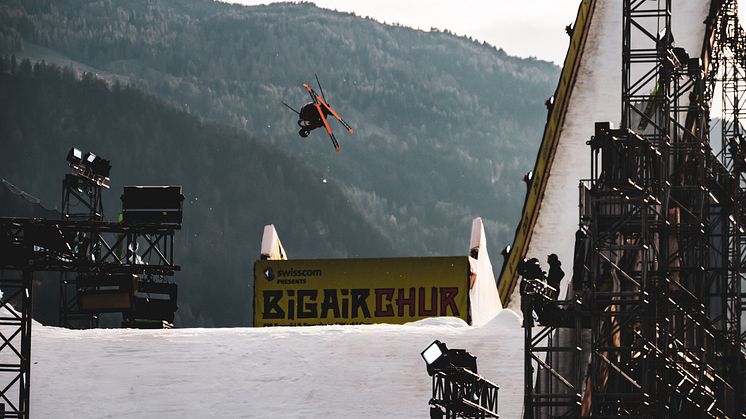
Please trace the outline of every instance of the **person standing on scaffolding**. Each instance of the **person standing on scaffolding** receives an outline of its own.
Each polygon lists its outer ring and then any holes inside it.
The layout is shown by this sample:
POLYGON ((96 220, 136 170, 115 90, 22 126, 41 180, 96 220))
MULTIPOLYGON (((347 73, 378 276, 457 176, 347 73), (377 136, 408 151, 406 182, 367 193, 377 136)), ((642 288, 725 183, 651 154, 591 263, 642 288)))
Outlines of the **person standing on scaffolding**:
POLYGON ((539 261, 535 258, 521 261, 518 265, 517 271, 522 277, 519 287, 519 292, 521 296, 521 311, 524 317, 524 327, 533 327, 533 317, 534 315, 536 292, 539 291, 537 282, 543 282, 545 279, 545 273, 542 269, 539 261))
POLYGON ((549 265, 549 269, 547 277, 547 281, 548 285, 554 289, 550 294, 554 300, 558 300, 560 292, 560 284, 562 279, 564 278, 565 274, 561 268, 561 263, 558 258, 556 254, 553 253, 547 256, 547 261, 549 265))

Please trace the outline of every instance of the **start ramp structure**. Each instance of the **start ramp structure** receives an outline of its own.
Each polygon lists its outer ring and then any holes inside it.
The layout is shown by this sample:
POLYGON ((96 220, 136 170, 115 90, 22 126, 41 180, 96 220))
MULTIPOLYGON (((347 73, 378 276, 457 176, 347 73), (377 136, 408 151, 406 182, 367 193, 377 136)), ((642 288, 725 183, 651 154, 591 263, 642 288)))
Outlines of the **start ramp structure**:
POLYGON ((742 321, 746 280, 746 224, 742 208, 746 205, 746 148, 743 144, 744 126, 740 111, 746 92, 746 36, 739 25, 736 0, 638 0, 606 1, 582 1, 573 39, 535 168, 522 219, 499 285, 508 307, 521 307, 525 318, 533 309, 558 316, 539 318, 540 328, 525 327, 525 417, 730 417, 744 417, 745 337, 742 321), (517 292, 517 265, 525 258, 539 257, 556 252, 574 274, 566 276, 559 298, 539 292, 517 292), (722 122, 711 121, 713 100, 722 96, 722 122), (719 124, 721 141, 709 141, 719 124))

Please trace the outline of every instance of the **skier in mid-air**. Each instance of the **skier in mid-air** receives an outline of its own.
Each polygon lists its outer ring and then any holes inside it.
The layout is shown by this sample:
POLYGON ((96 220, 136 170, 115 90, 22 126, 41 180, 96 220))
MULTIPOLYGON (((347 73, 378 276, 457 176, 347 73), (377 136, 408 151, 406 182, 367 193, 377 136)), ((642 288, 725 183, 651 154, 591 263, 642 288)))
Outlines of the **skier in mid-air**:
MULTIPOLYGON (((303 138, 307 137, 312 130, 323 127, 324 123, 314 102, 309 102, 302 107, 299 113, 299 118, 297 122, 300 127, 299 134, 303 138)), ((328 117, 332 113, 325 107, 321 107, 321 110, 324 115, 324 118, 328 117)))
POLYGON ((352 134, 353 130, 351 126, 338 115, 325 100, 324 93, 317 76, 316 77, 317 82, 321 91, 321 97, 305 82, 303 86, 308 92, 312 100, 304 105, 299 112, 283 101, 282 103, 294 112, 298 114, 299 118, 297 122, 300 127, 299 135, 304 138, 308 136, 313 129, 325 127, 328 134, 336 151, 340 151, 339 145, 329 125, 327 117, 330 115, 336 119, 352 134))

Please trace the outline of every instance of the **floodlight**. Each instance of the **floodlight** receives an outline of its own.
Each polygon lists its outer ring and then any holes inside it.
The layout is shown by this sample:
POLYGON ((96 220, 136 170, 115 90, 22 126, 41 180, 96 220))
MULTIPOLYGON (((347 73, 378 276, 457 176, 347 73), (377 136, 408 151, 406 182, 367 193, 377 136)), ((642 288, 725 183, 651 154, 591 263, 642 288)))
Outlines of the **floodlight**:
POLYGON ((447 350, 446 345, 436 340, 429 346, 423 351, 421 355, 427 364, 430 365, 434 363, 438 358, 444 355, 447 350))
POLYGON ((446 345, 438 340, 436 340, 426 348, 421 354, 427 365, 427 370, 429 375, 433 376, 439 371, 443 371, 449 369, 465 369, 477 374, 476 358, 467 351, 463 349, 448 349, 446 345))
POLYGON ((111 165, 109 161, 98 156, 93 153, 87 152, 85 156, 83 163, 85 165, 90 169, 91 173, 95 176, 99 176, 104 178, 108 178, 111 170, 111 165))
POLYGON ((89 152, 87 153, 86 154, 84 160, 84 164, 89 165, 89 166, 94 162, 97 157, 94 153, 89 152))
POLYGON ((435 341, 428 346, 421 354, 422 358, 426 362, 428 374, 432 376, 435 372, 443 367, 446 362, 446 360, 448 349, 445 344, 436 339, 435 341))
POLYGON ((82 151, 74 147, 69 150, 67 157, 67 160, 70 165, 79 165, 81 162, 83 156, 82 151))
POLYGON ((507 245, 501 249, 500 254, 506 259, 509 257, 511 249, 511 245, 507 245))
POLYGON ((74 147, 69 150, 67 157, 67 162, 73 170, 74 174, 79 177, 95 183, 100 186, 108 187, 106 184, 109 179, 111 167, 110 161, 102 158, 91 152, 84 153, 79 149, 74 147))
POLYGON ((92 169, 93 173, 102 177, 108 178, 110 173, 111 167, 110 161, 99 157, 93 162, 92 169))
POLYGON ((430 418, 442 419, 443 417, 454 418, 458 417, 469 418, 499 417, 497 413, 497 386, 477 374, 476 357, 463 349, 448 349, 444 343, 436 340, 420 353, 427 365, 428 374, 432 377, 433 385, 432 397, 429 402, 430 407, 430 418))
POLYGON ((529 187, 533 179, 533 171, 529 171, 524 175, 522 179, 529 187))

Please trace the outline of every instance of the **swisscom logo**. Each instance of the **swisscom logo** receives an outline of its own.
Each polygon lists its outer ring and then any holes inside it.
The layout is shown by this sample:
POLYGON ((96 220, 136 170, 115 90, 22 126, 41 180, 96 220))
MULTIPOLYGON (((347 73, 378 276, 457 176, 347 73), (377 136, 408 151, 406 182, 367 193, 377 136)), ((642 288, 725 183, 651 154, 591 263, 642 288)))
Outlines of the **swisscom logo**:
POLYGON ((267 281, 271 281, 274 280, 275 276, 274 272, 271 267, 267 267, 264 271, 264 275, 267 281))

